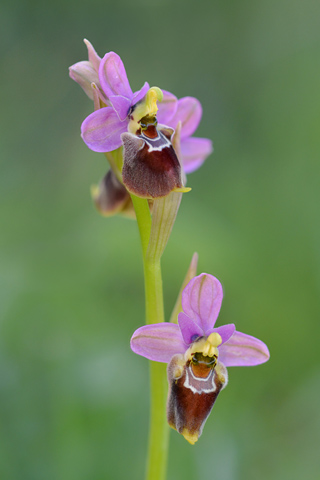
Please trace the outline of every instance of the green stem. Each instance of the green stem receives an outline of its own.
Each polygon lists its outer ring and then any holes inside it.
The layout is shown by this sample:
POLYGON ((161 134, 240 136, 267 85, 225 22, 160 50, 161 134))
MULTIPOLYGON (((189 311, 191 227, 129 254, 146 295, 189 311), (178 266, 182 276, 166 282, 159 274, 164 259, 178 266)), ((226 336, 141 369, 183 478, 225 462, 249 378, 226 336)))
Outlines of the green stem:
MULTIPOLYGON (((166 373, 166 365, 158 362, 150 362, 150 376, 151 402, 150 421, 149 440, 147 464, 146 480, 166 480, 168 448, 169 444, 169 428, 167 424, 166 415, 167 382, 166 373)), ((147 324, 164 322, 163 292, 160 259, 154 260, 147 256, 147 252, 150 236, 152 220, 147 200, 131 195, 136 214, 143 254, 144 277, 145 283, 146 317, 147 324)))
POLYGON ((145 258, 150 236, 152 220, 149 207, 147 200, 136 196, 131 193, 131 197, 135 211, 139 230, 142 247, 143 255, 143 262, 145 258))
POLYGON ((147 462, 146 476, 146 480, 165 480, 167 471, 167 463, 169 443, 169 428, 166 417, 167 385, 167 381, 166 364, 155 362, 150 362, 151 390, 151 404, 149 438, 149 446, 147 462))
POLYGON ((160 259, 155 262, 151 262, 145 257, 144 262, 145 293, 146 309, 146 323, 149 324, 164 322, 165 321, 164 316, 163 295, 162 280, 160 259))
POLYGON ((104 154, 108 160, 111 167, 118 180, 122 183, 122 173, 121 175, 122 167, 122 147, 118 149, 111 152, 105 152, 104 154))

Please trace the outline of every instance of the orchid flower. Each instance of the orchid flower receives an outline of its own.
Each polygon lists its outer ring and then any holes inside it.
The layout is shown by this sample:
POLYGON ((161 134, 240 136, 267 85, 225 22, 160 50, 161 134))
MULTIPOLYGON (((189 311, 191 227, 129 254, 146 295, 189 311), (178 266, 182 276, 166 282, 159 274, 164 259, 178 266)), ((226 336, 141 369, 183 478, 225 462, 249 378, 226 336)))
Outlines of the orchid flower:
MULTIPOLYGON (((84 40, 88 50, 88 61, 79 62, 69 67, 70 77, 79 84, 92 100, 97 94, 102 103, 103 108, 96 102, 97 110, 87 117, 83 123, 81 130, 83 139, 89 148, 98 152, 107 152, 117 149, 122 145, 121 133, 128 131, 131 109, 144 97, 149 89, 149 84, 146 82, 141 89, 134 93, 132 92, 122 60, 115 52, 109 52, 101 59, 89 41, 84 40)), ((194 97, 184 97, 179 100, 170 92, 162 90, 163 94, 162 102, 158 105, 157 119, 158 123, 176 129, 179 122, 181 122, 181 160, 185 173, 190 173, 200 167, 206 158, 212 151, 212 143, 209 139, 192 137, 199 124, 202 114, 202 108, 200 102, 194 97)))
POLYGON ((139 328, 135 331, 131 339, 131 349, 136 353, 154 361, 168 363, 168 371, 169 392, 167 406, 167 416, 169 425, 178 431, 192 444, 196 442, 201 434, 206 420, 220 391, 227 385, 228 375, 226 367, 237 366, 252 366, 266 362, 269 358, 269 352, 267 346, 260 340, 249 335, 236 331, 234 324, 214 327, 221 307, 223 295, 222 287, 219 281, 211 275, 204 273, 193 278, 183 290, 181 302, 183 311, 178 314, 178 324, 172 323, 163 323, 147 325, 139 328))

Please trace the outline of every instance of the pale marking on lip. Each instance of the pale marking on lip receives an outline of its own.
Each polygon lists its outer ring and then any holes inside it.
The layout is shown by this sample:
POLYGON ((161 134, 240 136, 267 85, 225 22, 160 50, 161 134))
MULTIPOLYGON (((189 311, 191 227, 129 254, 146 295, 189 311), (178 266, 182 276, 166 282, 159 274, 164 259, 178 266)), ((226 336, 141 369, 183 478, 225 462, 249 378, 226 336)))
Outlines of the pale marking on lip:
POLYGON ((210 373, 209 372, 209 377, 212 376, 212 388, 202 388, 199 390, 192 385, 190 384, 189 377, 189 372, 191 372, 191 374, 196 381, 206 381, 210 380, 208 377, 204 379, 194 376, 193 371, 192 373, 191 369, 187 368, 186 371, 186 378, 184 383, 184 387, 188 388, 194 393, 199 393, 197 394, 206 393, 210 393, 215 391, 217 387, 216 386, 214 382, 214 373, 212 369, 210 373))
POLYGON ((156 151, 160 151, 164 149, 165 148, 170 148, 171 146, 171 142, 160 132, 158 132, 158 136, 156 138, 152 139, 146 138, 148 137, 142 134, 141 137, 148 146, 148 150, 149 152, 156 151), (152 143, 161 140, 165 143, 162 143, 160 146, 156 147, 153 146, 152 143))

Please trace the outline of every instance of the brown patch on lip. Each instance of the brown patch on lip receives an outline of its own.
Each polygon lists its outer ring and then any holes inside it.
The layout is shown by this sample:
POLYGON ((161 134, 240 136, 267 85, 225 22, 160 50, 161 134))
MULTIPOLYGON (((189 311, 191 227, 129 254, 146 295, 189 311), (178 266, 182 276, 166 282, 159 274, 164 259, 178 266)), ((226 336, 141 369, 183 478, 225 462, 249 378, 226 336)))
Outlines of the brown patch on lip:
POLYGON ((156 126, 157 125, 151 125, 149 124, 146 129, 143 129, 143 134, 149 138, 152 139, 157 138, 158 134, 158 132, 156 126))
POLYGON ((158 136, 157 125, 157 121, 156 117, 149 116, 147 115, 140 120, 141 129, 146 136, 151 139, 155 138, 158 136))
POLYGON ((166 196, 175 189, 183 187, 181 179, 181 169, 179 161, 172 146, 162 133, 157 131, 155 127, 150 125, 150 133, 148 128, 148 132, 152 135, 156 132, 156 137, 149 137, 150 143, 143 139, 144 134, 147 137, 145 129, 139 137, 129 133, 123 133, 121 136, 124 147, 123 157, 124 161, 122 173, 124 185, 132 193, 143 198, 157 198, 166 196), (155 146, 153 149, 152 140, 155 146))
POLYGON ((202 355, 200 352, 196 352, 189 363, 187 363, 187 366, 191 366, 190 367, 194 375, 199 378, 207 378, 210 373, 210 372, 215 366, 217 362, 217 357, 211 357, 202 355))
POLYGON ((207 378, 211 370, 211 368, 207 365, 202 363, 196 364, 191 363, 190 366, 194 375, 199 378, 207 378))

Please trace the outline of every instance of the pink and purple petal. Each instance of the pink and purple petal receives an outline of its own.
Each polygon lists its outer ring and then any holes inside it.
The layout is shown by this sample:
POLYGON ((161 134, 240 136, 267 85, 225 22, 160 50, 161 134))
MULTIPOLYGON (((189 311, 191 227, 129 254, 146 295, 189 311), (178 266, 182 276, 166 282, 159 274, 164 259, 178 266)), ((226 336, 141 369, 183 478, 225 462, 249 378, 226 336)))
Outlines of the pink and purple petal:
POLYGON ((123 122, 126 118, 128 115, 131 105, 131 100, 128 98, 120 95, 116 95, 114 96, 110 96, 109 99, 112 106, 116 112, 118 116, 120 121, 123 122))
POLYGON ((98 152, 106 152, 114 150, 120 147, 122 143, 121 140, 120 135, 127 130, 127 126, 126 122, 120 122, 116 112, 110 107, 105 107, 90 114, 83 122, 81 128, 81 135, 84 141, 91 150, 98 152))
POLYGON ((157 118, 159 124, 168 125, 168 124, 176 112, 177 108, 178 102, 177 98, 171 93, 167 91, 163 90, 162 89, 163 97, 162 101, 158 103, 158 107, 157 118))
POLYGON ((182 139, 180 146, 182 161, 185 173, 187 174, 191 173, 199 168, 204 162, 207 157, 212 153, 213 149, 211 140, 204 138, 191 137, 182 139))
POLYGON ((98 110, 104 106, 111 106, 109 101, 105 96, 105 95, 100 86, 92 82, 91 85, 92 92, 93 96, 94 106, 94 110, 98 110), (103 101, 103 106, 100 102, 100 99, 102 103, 103 101))
POLYGON ((132 106, 134 105, 144 98, 150 87, 149 86, 148 82, 145 82, 145 83, 142 88, 134 93, 132 98, 131 105, 132 106))
POLYGON ((193 134, 197 128, 200 122, 202 114, 202 108, 200 102, 196 98, 192 97, 184 97, 178 100, 177 110, 173 118, 169 121, 169 126, 171 126, 175 129, 180 120, 182 124, 181 133, 181 140, 193 134))
POLYGON ((178 316, 178 322, 184 342, 188 345, 189 345, 198 337, 200 337, 204 335, 203 331, 198 324, 194 322, 191 318, 186 315, 185 313, 181 312, 178 316))
POLYGON ((103 58, 100 63, 99 70, 99 77, 101 86, 104 91, 109 98, 115 95, 121 95, 130 99, 131 100, 133 95, 126 73, 123 63, 121 59, 117 54, 113 52, 108 52, 103 58))
MULTIPOLYGON (((233 324, 228 324, 213 329, 213 332, 217 333, 221 336, 222 340, 222 344, 221 345, 228 341, 231 338, 235 331, 235 325, 233 324)), ((207 337, 212 331, 212 330, 208 332, 206 332, 207 337)))
POLYGON ((226 366, 254 366, 266 362, 269 358, 270 355, 267 347, 261 340, 241 332, 235 331, 231 338, 219 348, 219 360, 226 366))
POLYGON ((97 54, 94 48, 90 42, 86 39, 84 39, 84 43, 86 44, 88 52, 88 58, 96 72, 98 72, 101 59, 97 54))
POLYGON ((69 67, 69 74, 70 78, 77 82, 83 89, 90 99, 93 99, 93 96, 91 87, 91 83, 99 84, 99 80, 98 75, 90 61, 81 61, 69 67))
POLYGON ((204 273, 192 279, 185 288, 182 295, 182 307, 185 314, 194 320, 198 325, 205 332, 213 328, 219 313, 221 306, 223 295, 222 287, 220 282, 216 278, 211 275, 204 273))
POLYGON ((139 328, 134 332, 130 342, 131 348, 135 353, 157 362, 169 363, 173 356, 178 353, 183 353, 187 350, 187 346, 184 343, 181 334, 179 326, 171 323, 161 323, 157 324, 146 325, 139 328))

